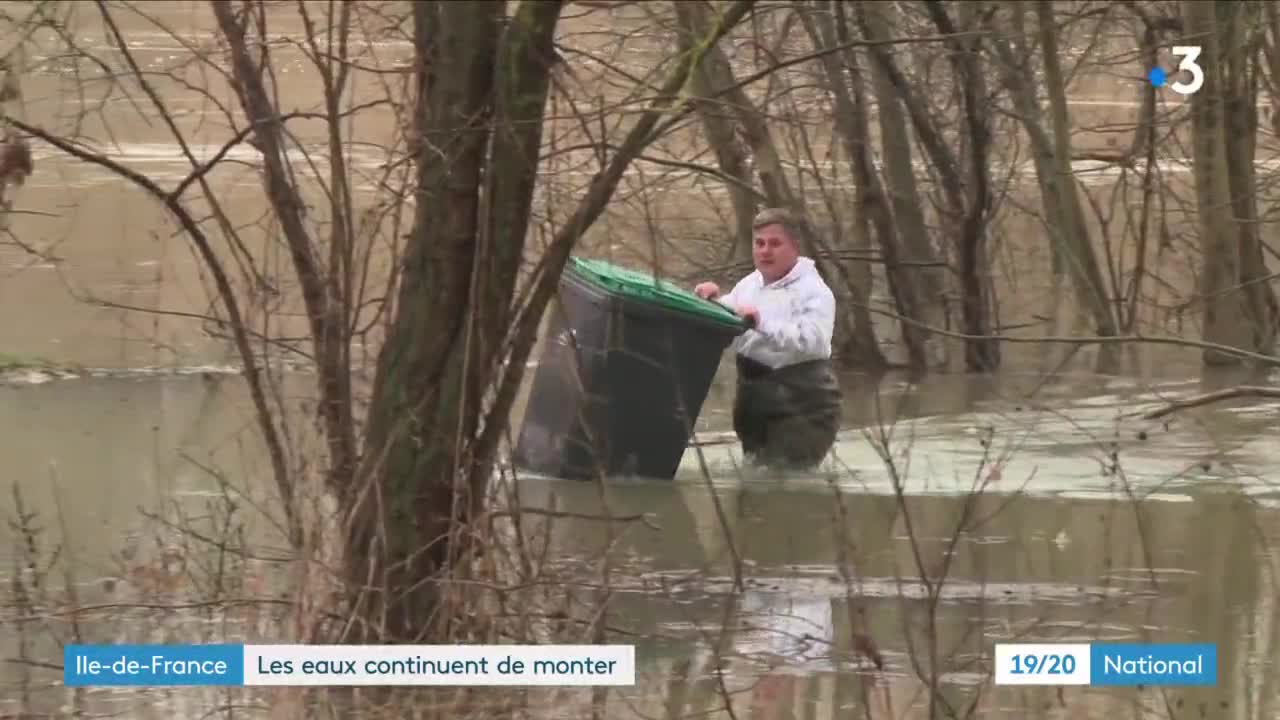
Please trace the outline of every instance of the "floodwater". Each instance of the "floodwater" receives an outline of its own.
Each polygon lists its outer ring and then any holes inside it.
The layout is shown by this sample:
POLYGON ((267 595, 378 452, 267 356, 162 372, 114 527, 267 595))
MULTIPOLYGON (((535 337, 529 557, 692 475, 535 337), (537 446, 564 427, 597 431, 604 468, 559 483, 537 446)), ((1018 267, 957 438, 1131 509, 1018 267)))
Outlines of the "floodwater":
MULTIPOLYGON (((610 627, 638 646, 639 684, 617 691, 609 717, 651 716, 677 697, 690 713, 726 717, 714 670, 719 668, 738 718, 796 717, 841 718, 868 706, 874 717, 926 717, 928 661, 918 670, 911 653, 927 659, 924 628, 932 621, 939 642, 938 691, 955 708, 975 703, 982 717, 1092 717, 1140 706, 1163 718, 1158 690, 1014 690, 990 687, 991 645, 1001 641, 1177 640, 1217 643, 1219 683, 1215 690, 1171 691, 1169 702, 1207 703, 1213 718, 1273 718, 1279 489, 1270 484, 1278 403, 1240 403, 1176 416, 1168 424, 1116 418, 1201 389, 1197 381, 1137 383, 1121 378, 1064 377, 1028 398, 1036 378, 939 378, 914 388, 847 377, 849 424, 835 451, 839 465, 807 477, 735 472, 735 448, 720 441, 726 422, 727 371, 704 412, 706 446, 689 451, 675 481, 619 479, 605 485, 532 477, 519 480, 524 502, 579 515, 646 516, 612 527, 610 627), (859 610, 885 667, 875 673, 852 646, 849 608, 859 610), (904 497, 873 444, 888 424, 904 497), (744 592, 732 593, 734 556, 741 559, 744 592), (921 575, 936 587, 934 605, 921 575)), ((267 557, 275 534, 251 508, 268 494, 243 388, 235 376, 88 377, 0 388, 0 429, 8 477, 39 517, 42 544, 62 540, 72 576, 45 578, 51 589, 74 585, 82 605, 121 604, 116 610, 87 613, 78 632, 98 642, 213 641, 239 632, 243 621, 182 608, 214 590, 180 583, 162 587, 130 574, 139 556, 176 537, 146 515, 216 537, 222 527, 240 527, 267 557), (229 521, 221 501, 246 490, 249 497, 229 521)), ((140 693, 90 692, 86 708, 136 717, 199 717, 215 699, 200 692, 168 691, 159 705, 140 693)), ((596 566, 608 539, 603 521, 571 518, 555 521, 550 554, 557 564, 596 566)), ((67 617, 25 626, 33 638, 27 657, 59 663, 58 641, 73 632, 67 617)), ((224 597, 253 597, 253 571, 226 572, 224 597)), ((42 712, 54 712, 70 700, 53 690, 35 694, 42 712)), ((6 574, 19 552, 14 531, 3 534, 6 574)), ((17 711, 17 693, 6 691, 0 713, 17 711)), ((10 665, 2 681, 11 688, 21 675, 10 665)), ((13 632, 6 631, 6 656, 15 657, 13 632)))
MULTIPOLYGON (((1148 423, 1130 414, 1245 378, 1201 377, 1189 351, 1145 351, 1135 375, 1101 377, 1067 369, 1045 376, 1037 349, 1027 348, 996 378, 941 374, 909 388, 895 378, 845 377, 846 425, 829 466, 810 476, 738 472, 734 445, 724 442, 733 387, 728 363, 703 410, 701 440, 672 482, 615 479, 604 486, 537 477, 519 479, 524 501, 575 514, 556 521, 551 555, 558 564, 593 566, 610 542, 612 605, 607 624, 638 647, 639 683, 610 694, 608 717, 929 718, 929 687, 956 716, 971 707, 983 718, 1157 717, 1266 718, 1278 716, 1275 666, 1280 490, 1271 483, 1280 463, 1270 437, 1280 423, 1280 402, 1227 402, 1148 423), (1217 643, 1219 686, 1202 690, 993 688, 989 679, 993 643, 1012 640, 1170 640, 1217 643), (884 661, 877 670, 854 647, 854 616, 884 661), (645 517, 608 526, 585 516, 645 517), (741 569, 742 592, 732 592, 735 567, 741 569), (925 641, 937 640, 935 668, 925 641), (886 441, 892 466, 876 449, 886 441)), ((69 693, 56 687, 61 644, 80 638, 100 642, 188 642, 244 636, 271 640, 270 608, 232 613, 201 604, 209 597, 254 598, 267 594, 280 535, 268 520, 271 492, 243 383, 229 368, 227 348, 190 317, 150 314, 101 304, 199 314, 207 304, 201 267, 151 200, 104 172, 69 161, 47 146, 36 146, 37 172, 20 194, 14 234, 44 258, 0 239, 0 366, 9 355, 86 367, 72 377, 26 370, 0 375, 0 458, 5 459, 0 515, 34 512, 37 568, 26 568, 28 536, 7 522, 0 526, 0 619, 21 618, 1 630, 0 715, 100 713, 136 718, 268 715, 262 699, 193 691, 69 693), (185 575, 164 575, 147 564, 164 547, 193 534, 250 543, 260 556, 242 567, 222 557, 185 575), (48 612, 71 602, 99 609, 74 616, 48 612)), ((117 138, 109 155, 171 185, 188 171, 161 123, 129 121, 128 102, 115 100, 86 120, 88 131, 117 138)), ((24 84, 29 122, 65 128, 78 103, 64 75, 43 71, 24 84)), ((258 178, 243 166, 217 172, 218 195, 245 223, 264 212, 258 178)), ((144 64, 170 62, 187 49, 136 18, 126 23, 144 64)), ((217 146, 218 131, 201 123, 202 101, 178 94, 168 101, 183 129, 199 135, 198 156, 217 146)), ((621 202, 603 221, 601 235, 617 237, 643 223, 621 202)), ((284 265, 267 229, 246 229, 246 242, 284 265)), ((166 2, 156 12, 207 30, 207 19, 166 2)), ((310 391, 310 376, 287 376, 286 393, 300 398, 310 391)), ((285 87, 287 105, 311 91, 302 79, 285 87)), ((1017 286, 1023 293, 1042 290, 1024 267, 1017 286)), ((373 169, 383 158, 371 150, 356 164, 373 169)), ((375 113, 370 136, 392 124, 375 113)), ((86 35, 85 46, 102 48, 101 36, 86 35)), ((387 40, 389 55, 405 48, 387 40)))

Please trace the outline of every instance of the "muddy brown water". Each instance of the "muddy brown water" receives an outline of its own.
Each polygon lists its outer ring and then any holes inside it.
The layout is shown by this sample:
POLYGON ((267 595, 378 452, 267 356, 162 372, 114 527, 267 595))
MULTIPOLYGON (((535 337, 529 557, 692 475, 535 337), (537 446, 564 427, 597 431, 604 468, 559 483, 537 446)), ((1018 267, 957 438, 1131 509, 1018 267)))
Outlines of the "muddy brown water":
MULTIPOLYGON (((633 521, 614 528, 611 625, 638 648, 639 684, 618 691, 610 717, 628 717, 682 696, 691 714, 716 707, 713 648, 739 717, 774 717, 785 705, 801 717, 840 718, 869 703, 875 717, 924 717, 921 681, 910 655, 922 650, 929 605, 919 566, 941 585, 935 617, 942 693, 956 707, 977 702, 983 717, 1093 716, 1158 702, 1157 690, 1067 690, 1064 709, 1051 691, 992 689, 987 678, 992 644, 1001 640, 1180 640, 1218 643, 1220 684, 1213 690, 1171 692, 1171 702, 1209 703, 1215 718, 1269 718, 1275 705, 1274 628, 1280 491, 1271 482, 1279 403, 1238 403, 1152 424, 1116 417, 1201 389, 1197 381, 1066 376, 1045 388, 1035 376, 938 378, 906 391, 898 383, 847 376, 849 421, 835 452, 839 466, 829 472, 783 476, 735 471, 736 449, 717 442, 728 423, 726 372, 703 413, 707 481, 692 450, 674 482, 617 478, 604 486, 532 476, 520 480, 525 503, 581 514, 646 515, 655 528, 633 521), (848 609, 860 607, 886 667, 875 674, 852 648, 848 609), (867 435, 891 422, 906 499, 898 503, 890 474, 867 435), (671 673, 686 660, 692 663, 683 696, 672 688, 671 673), (731 593, 735 552, 744 566, 744 593, 731 593), (962 512, 970 518, 949 552, 962 512), (1105 471, 1115 452, 1122 473, 1105 471), (947 577, 937 575, 949 555, 947 577)), ((238 377, 194 376, 86 378, 0 388, 0 432, 7 471, 44 527, 43 542, 62 538, 82 604, 121 603, 116 615, 89 614, 80 631, 98 643, 212 641, 240 631, 217 615, 130 606, 137 602, 181 606, 208 588, 151 586, 127 573, 129 548, 152 549, 157 526, 141 515, 150 512, 207 532, 223 492, 209 469, 227 472, 232 487, 266 503, 265 470, 238 377)), ((216 700, 203 692, 169 691, 161 694, 89 692, 87 707, 139 717, 200 717, 216 700)), ((602 522, 566 519, 554 525, 552 556, 562 563, 595 564, 607 540, 602 522)), ((66 618, 40 623, 30 653, 58 663, 57 640, 72 632, 66 618)), ((239 516, 266 555, 274 533, 249 509, 239 516)), ((43 712, 53 712, 70 700, 53 690, 36 694, 43 712)), ((5 574, 13 567, 17 537, 8 529, 2 536, 5 574)), ((0 711, 16 712, 17 694, 6 692, 0 711)), ((17 654, 13 627, 5 631, 7 656, 17 654)), ((20 673, 7 665, 3 682, 12 688, 20 673)))
MULTIPOLYGON (((674 482, 615 479, 603 487, 542 477, 520 479, 525 501, 582 514, 646 515, 657 529, 635 521, 615 528, 612 626, 638 645, 639 683, 614 693, 609 717, 661 716, 671 704, 684 713, 726 718, 715 673, 718 666, 738 718, 816 718, 928 716, 916 657, 935 617, 941 693, 952 707, 975 705, 983 717, 1277 717, 1276 592, 1280 489, 1274 486, 1280 402, 1231 402, 1152 423, 1123 417, 1136 410, 1244 378, 1200 376, 1193 351, 1145 350, 1121 377, 1088 375, 1033 346, 1011 346, 1009 370, 993 378, 939 374, 910 389, 897 380, 845 376, 846 424, 830 466, 817 474, 784 476, 738 472, 735 447, 725 443, 732 376, 727 363, 701 417, 706 445, 688 453, 674 482), (993 689, 987 680, 992 643, 1011 640, 1186 640, 1218 643, 1219 687, 1199 691, 993 689), (849 608, 859 608, 886 667, 873 674, 853 648, 849 608), (904 497, 871 439, 888 426, 904 497), (936 578, 949 557, 948 572, 932 611, 920 574, 936 578), (744 568, 744 593, 730 593, 735 554, 744 568), (688 683, 671 679, 687 663, 688 683), (961 517, 970 520, 952 545, 961 517)), ((266 469, 242 382, 229 369, 230 353, 189 318, 102 307, 93 297, 142 308, 201 313, 207 303, 201 268, 150 199, 112 177, 37 146, 37 172, 20 194, 14 233, 53 257, 41 259, 0 241, 0 352, 96 368, 67 379, 38 371, 6 374, 0 388, 0 450, 5 476, 37 515, 43 558, 62 545, 47 597, 63 603, 70 583, 82 604, 120 605, 88 616, 80 627, 61 615, 0 627, 0 657, 59 664, 59 645, 77 634, 97 642, 194 642, 238 635, 244 617, 175 607, 210 591, 137 574, 138 560, 174 537, 148 514, 212 534, 230 496, 248 539, 268 558, 278 551, 278 533, 255 508, 271 504, 266 469)), ((646 256, 656 201, 658 234, 676 246, 717 222, 715 189, 695 203, 678 188, 612 206, 592 242, 635 263, 646 256)), ((123 100, 88 118, 87 132, 117 137, 111 155, 170 184, 188 171, 161 124, 138 122, 123 100)), ((88 710, 139 718, 200 718, 231 701, 226 694, 177 690, 86 693, 88 710)), ((1006 285, 1036 300, 1009 302, 1012 321, 1059 302, 1043 282, 1044 252, 1033 222, 1008 230, 1006 285)), ((27 710, 58 715, 74 705, 54 671, 12 662, 0 664, 0 717, 27 710), (19 686, 29 668, 38 687, 26 708, 19 686)), ((24 83, 29 121, 62 128, 83 105, 64 74, 41 71, 24 83)), ((602 522, 562 518, 553 533, 554 555, 563 563, 593 563, 607 538, 602 522)), ((242 166, 215 174, 219 196, 245 222, 264 211, 258 177, 242 166)), ((125 22, 146 65, 172 63, 187 50, 146 21, 125 22)), ((0 607, 15 615, 12 580, 32 578, 18 563, 23 537, 0 525, 0 607)), ((198 100, 176 93, 168 101, 206 154, 222 140, 198 100)), ((264 572, 201 567, 201 577, 224 576, 227 594, 254 595, 264 572)), ((162 3, 158 13, 207 40, 208 18, 183 3, 162 3)), ((268 230, 246 232, 250 245, 284 267, 268 230)), ((304 74, 285 86, 286 106, 315 92, 304 74)), ((373 114, 362 131, 376 137, 392 127, 388 116, 373 114)), ((360 167, 371 172, 385 156, 362 150, 360 167)), ((0 515, 13 517, 16 497, 4 487, 0 515)), ((291 376, 288 391, 303 396, 311 379, 291 376)), ((372 206, 378 195, 365 187, 358 201, 372 206)), ((631 176, 623 190, 632 194, 642 181, 631 176)))

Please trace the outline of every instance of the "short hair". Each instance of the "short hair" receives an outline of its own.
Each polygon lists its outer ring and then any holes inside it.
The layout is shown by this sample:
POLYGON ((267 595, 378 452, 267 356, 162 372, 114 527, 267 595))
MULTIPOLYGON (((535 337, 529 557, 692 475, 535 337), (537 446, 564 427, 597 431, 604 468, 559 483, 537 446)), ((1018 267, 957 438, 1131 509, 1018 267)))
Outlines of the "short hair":
POLYGON ((799 247, 803 236, 803 225, 788 208, 772 207, 761 210, 754 218, 752 224, 752 229, 756 230, 771 225, 781 225, 784 231, 793 242, 799 247))

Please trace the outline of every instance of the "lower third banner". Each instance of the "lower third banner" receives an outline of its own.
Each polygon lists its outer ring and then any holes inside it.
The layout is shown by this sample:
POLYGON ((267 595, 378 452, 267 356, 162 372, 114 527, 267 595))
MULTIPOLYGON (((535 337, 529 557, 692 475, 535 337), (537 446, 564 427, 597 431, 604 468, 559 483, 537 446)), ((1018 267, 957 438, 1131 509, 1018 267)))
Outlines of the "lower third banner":
POLYGON ((64 683, 68 686, 301 686, 412 685, 484 686, 622 686, 635 684, 635 647, 625 645, 224 645, 69 645, 64 647, 64 683))

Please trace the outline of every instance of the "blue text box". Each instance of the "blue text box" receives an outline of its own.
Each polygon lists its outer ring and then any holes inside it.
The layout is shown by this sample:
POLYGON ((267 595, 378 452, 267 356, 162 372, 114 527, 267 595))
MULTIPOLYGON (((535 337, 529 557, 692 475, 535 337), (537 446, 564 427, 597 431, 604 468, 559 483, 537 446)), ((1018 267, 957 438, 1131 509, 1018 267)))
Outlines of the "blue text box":
POLYGON ((1164 686, 1213 686, 1217 684, 1217 664, 1216 645, 1205 643, 1091 643, 1090 686, 1132 686, 1141 685, 1164 686))
POLYGON ((244 646, 227 644, 213 645, 158 645, 68 645, 64 647, 64 684, 70 686, 242 686, 244 682, 244 646))

